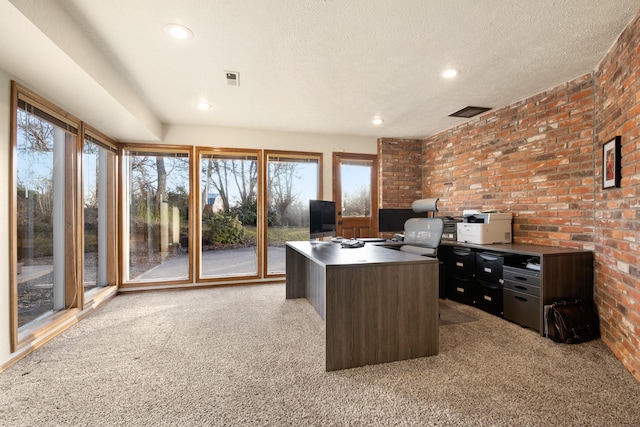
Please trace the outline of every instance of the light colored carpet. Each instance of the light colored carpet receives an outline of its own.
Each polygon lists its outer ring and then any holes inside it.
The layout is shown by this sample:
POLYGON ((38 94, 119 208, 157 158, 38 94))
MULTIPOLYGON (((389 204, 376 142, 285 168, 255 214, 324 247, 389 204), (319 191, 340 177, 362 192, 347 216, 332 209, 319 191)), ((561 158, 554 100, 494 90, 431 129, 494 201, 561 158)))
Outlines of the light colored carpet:
POLYGON ((305 300, 285 300, 284 284, 140 293, 121 295, 0 375, 0 425, 13 426, 285 426, 393 426, 623 426, 640 425, 640 385, 599 340, 577 345, 559 345, 526 329, 470 307, 446 300, 446 306, 476 320, 440 327, 440 352, 437 356, 332 372, 324 372, 324 323, 305 300))

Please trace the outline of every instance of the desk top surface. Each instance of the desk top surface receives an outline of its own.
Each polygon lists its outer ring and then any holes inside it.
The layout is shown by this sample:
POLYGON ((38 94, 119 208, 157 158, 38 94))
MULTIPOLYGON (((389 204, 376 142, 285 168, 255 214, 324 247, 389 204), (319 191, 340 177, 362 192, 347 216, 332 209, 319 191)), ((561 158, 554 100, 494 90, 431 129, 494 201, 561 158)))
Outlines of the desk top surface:
POLYGON ((343 266, 369 264, 410 263, 438 263, 437 259, 404 252, 370 242, 365 243, 364 247, 356 248, 342 248, 340 243, 325 241, 314 242, 306 241, 296 241, 294 242, 286 242, 287 246, 306 256, 306 257, 326 266, 343 266))

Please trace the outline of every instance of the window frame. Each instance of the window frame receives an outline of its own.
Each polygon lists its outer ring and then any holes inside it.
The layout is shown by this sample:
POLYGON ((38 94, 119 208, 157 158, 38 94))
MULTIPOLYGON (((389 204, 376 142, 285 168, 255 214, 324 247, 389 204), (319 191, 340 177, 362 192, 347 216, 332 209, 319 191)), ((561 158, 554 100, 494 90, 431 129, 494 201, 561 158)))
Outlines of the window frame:
POLYGON ((169 145, 124 143, 119 145, 119 169, 120 173, 119 188, 119 200, 120 206, 118 210, 119 224, 119 241, 118 252, 120 289, 135 288, 158 288, 158 286, 188 284, 193 284, 194 246, 194 199, 193 195, 194 189, 194 147, 183 145, 169 145), (128 259, 125 249, 125 243, 128 238, 129 228, 129 219, 127 215, 127 210, 125 205, 128 201, 129 177, 128 172, 124 170, 127 165, 127 152, 136 152, 154 154, 172 154, 183 153, 189 156, 189 206, 188 236, 189 242, 188 247, 187 278, 149 281, 130 281, 126 276, 126 271, 124 267, 128 259))
POLYGON ((10 134, 11 142, 10 169, 10 262, 10 307, 11 351, 14 352, 26 346, 48 330, 67 321, 81 310, 81 292, 78 278, 80 273, 76 255, 80 246, 78 227, 78 185, 77 174, 79 158, 77 150, 82 138, 82 121, 14 81, 11 81, 11 103, 10 134), (76 143, 65 145, 65 170, 65 223, 72 224, 64 229, 65 246, 64 258, 65 280, 65 296, 64 309, 57 311, 19 327, 18 290, 18 247, 17 218, 18 213, 17 172, 18 109, 20 103, 24 103, 51 117, 59 128, 62 123, 75 130, 76 143))
POLYGON ((263 189, 263 175, 264 163, 263 150, 255 149, 231 148, 196 147, 196 155, 195 157, 197 165, 194 169, 193 178, 197 185, 197 189, 194 200, 196 208, 194 217, 196 218, 197 235, 195 236, 196 272, 196 283, 208 283, 215 284, 232 282, 237 283, 249 281, 249 283, 254 282, 260 279, 264 278, 262 258, 263 259, 265 237, 262 231, 262 219, 264 216, 263 204, 261 200, 263 189), (257 219, 256 226, 257 240, 256 244, 258 253, 256 270, 256 274, 244 274, 232 276, 202 276, 202 211, 200 208, 202 201, 202 191, 200 179, 200 163, 202 155, 208 155, 226 157, 239 156, 255 156, 257 164, 257 173, 258 181, 256 190, 258 199, 257 208, 257 219))
POLYGON ((277 157, 285 159, 297 160, 317 160, 318 166, 318 170, 316 194, 318 198, 323 198, 323 153, 319 152, 308 152, 280 150, 264 150, 264 162, 263 171, 264 175, 262 179, 263 185, 262 192, 263 196, 262 205, 262 210, 265 214, 263 215, 262 222, 264 233, 264 244, 262 260, 264 267, 264 278, 281 278, 285 277, 285 272, 279 273, 269 273, 268 262, 268 214, 267 216, 269 202, 268 195, 268 187, 269 159, 272 157, 277 157))
POLYGON ((118 179, 118 167, 120 158, 118 152, 118 144, 112 139, 87 124, 82 123, 82 137, 79 142, 78 153, 80 158, 78 170, 79 193, 78 217, 81 222, 78 228, 79 240, 82 249, 79 253, 80 258, 78 262, 80 272, 79 279, 81 310, 93 302, 101 299, 105 293, 109 293, 111 286, 119 286, 119 275, 118 250, 119 246, 118 235, 118 215, 120 203, 118 179), (102 290, 96 290, 89 293, 89 299, 87 299, 84 287, 84 209, 84 184, 83 175, 85 164, 81 161, 84 150, 84 145, 88 138, 91 142, 108 150, 114 154, 113 164, 109 166, 107 181, 109 197, 107 197, 107 215, 106 222, 108 239, 107 246, 107 287, 102 290))

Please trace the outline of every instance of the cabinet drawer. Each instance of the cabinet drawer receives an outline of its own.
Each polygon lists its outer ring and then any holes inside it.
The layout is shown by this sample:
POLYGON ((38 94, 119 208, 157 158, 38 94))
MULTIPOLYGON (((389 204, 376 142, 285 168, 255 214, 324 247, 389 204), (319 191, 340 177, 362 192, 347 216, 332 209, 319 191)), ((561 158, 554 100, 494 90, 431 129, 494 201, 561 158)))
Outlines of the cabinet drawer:
POLYGON ((488 283, 501 284, 501 280, 503 277, 503 267, 504 259, 503 255, 487 252, 478 252, 476 255, 476 266, 475 270, 476 278, 488 283))
POLYGON ((540 275, 538 271, 512 267, 508 266, 504 266, 503 271, 503 278, 506 280, 510 280, 514 282, 531 285, 538 286, 540 285, 540 275))
POLYGON ((540 287, 535 285, 530 284, 525 282, 517 282, 509 279, 505 279, 503 284, 504 288, 528 294, 534 296, 540 296, 540 287))
POLYGON ((477 302, 478 308, 495 315, 502 316, 503 312, 503 286, 483 282, 479 282, 477 302))
POLYGON ((467 278, 473 277, 475 270, 475 253, 469 250, 459 249, 454 249, 451 253, 451 264, 453 273, 456 277, 460 277, 467 278))
POLYGON ((539 297, 512 290, 504 287, 503 295, 504 313, 504 318, 537 331, 539 331, 541 315, 540 301, 539 297))
POLYGON ((477 286, 474 279, 464 280, 457 279, 450 282, 447 294, 452 299, 466 304, 471 305, 475 304, 477 293, 477 286))

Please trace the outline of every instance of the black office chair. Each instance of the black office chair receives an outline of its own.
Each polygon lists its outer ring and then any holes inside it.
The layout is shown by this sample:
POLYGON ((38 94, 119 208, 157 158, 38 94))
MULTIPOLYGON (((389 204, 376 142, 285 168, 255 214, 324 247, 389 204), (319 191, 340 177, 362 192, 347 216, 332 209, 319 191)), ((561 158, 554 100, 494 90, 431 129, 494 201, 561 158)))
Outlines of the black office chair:
POLYGON ((406 221, 404 228, 405 234, 404 243, 399 249, 402 251, 424 256, 437 257, 437 249, 440 244, 444 228, 444 221, 440 218, 433 217, 437 209, 437 204, 438 198, 433 199, 423 199, 417 200, 412 203, 412 209, 416 212, 431 212, 432 217, 418 218, 412 218, 406 221))

